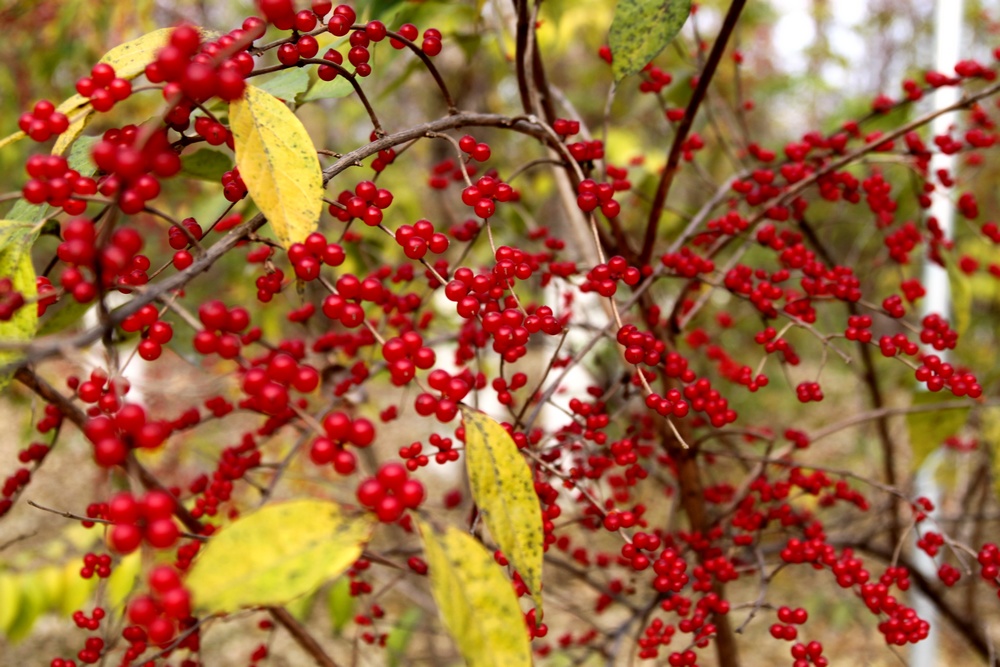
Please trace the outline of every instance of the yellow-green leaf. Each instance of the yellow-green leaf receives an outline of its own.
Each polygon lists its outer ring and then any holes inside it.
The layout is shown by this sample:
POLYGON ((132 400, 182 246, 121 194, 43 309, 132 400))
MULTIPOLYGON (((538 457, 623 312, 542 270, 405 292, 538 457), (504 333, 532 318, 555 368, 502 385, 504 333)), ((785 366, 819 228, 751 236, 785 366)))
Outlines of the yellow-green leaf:
POLYGON ((10 144, 14 143, 27 136, 24 131, 19 131, 0 139, 0 149, 10 144))
POLYGON ((951 307, 954 320, 954 330, 962 337, 971 322, 973 297, 970 277, 959 268, 953 253, 947 250, 942 250, 941 254, 948 276, 949 282, 951 307))
MULTIPOLYGON (((83 579, 80 575, 80 565, 78 560, 68 562, 62 569, 62 575, 64 583, 64 592, 57 611, 64 616, 70 617, 74 611, 81 609, 93 593, 97 585, 98 578, 83 579)), ((0 609, 2 609, 2 599, 0 599, 0 609)), ((0 623, 0 630, 2 630, 2 623, 0 623)))
MULTIPOLYGON (((0 572, 0 634, 5 635, 19 615, 22 604, 22 599, 20 579, 17 575, 6 572, 0 572)), ((79 567, 76 574, 79 580, 79 567)))
POLYGON ((123 557, 119 563, 115 566, 108 580, 107 586, 108 606, 113 609, 119 608, 138 585, 142 569, 142 559, 140 551, 136 551, 123 557))
MULTIPOLYGON (((14 289, 21 292, 27 303, 16 311, 9 321, 0 321, 0 342, 29 342, 35 334, 38 325, 37 306, 30 302, 37 294, 35 282, 36 276, 31 257, 31 246, 37 236, 38 226, 18 221, 0 220, 0 277, 10 278, 14 289)), ((20 358, 21 354, 18 350, 0 350, 0 368, 20 358)), ((9 384, 12 374, 8 372, 0 374, 0 390, 9 384)))
POLYGON ((419 522, 429 569, 431 588, 443 622, 470 667, 515 667, 531 664, 531 652, 526 626, 512 585, 489 551, 470 535, 450 526, 441 534, 429 523, 419 522))
POLYGON ((466 459, 472 495, 492 536, 512 566, 518 571, 534 598, 540 614, 542 606, 541 595, 544 536, 539 499, 535 491, 531 471, 513 440, 500 424, 481 412, 462 407, 466 446, 466 459))
POLYGON ((337 579, 330 588, 327 601, 328 612, 334 634, 339 636, 344 627, 354 618, 355 598, 350 594, 351 588, 351 583, 349 579, 342 577, 337 579))
POLYGON ((323 183, 321 166, 313 143, 302 123, 286 105, 272 95, 252 86, 247 86, 244 97, 230 104, 230 120, 234 141, 237 165, 250 197, 269 221, 281 244, 287 248, 293 243, 302 241, 315 230, 322 210, 323 183))
MULTIPOLYGON (((969 406, 955 409, 907 413, 906 419, 912 456, 912 469, 918 469, 930 453, 942 445, 945 439, 957 433, 964 426, 970 410, 969 406)), ((939 393, 920 391, 913 393, 911 405, 914 407, 942 402, 945 398, 939 393)))
POLYGON ((619 82, 627 76, 638 73, 675 38, 690 14, 691 0, 619 0, 609 34, 609 44, 612 54, 612 65, 615 81, 619 82))
POLYGON ((230 612, 242 607, 284 604, 299 596, 313 592, 326 581, 337 576, 349 568, 360 555, 371 534, 372 522, 368 516, 357 518, 345 517, 336 503, 318 500, 304 499, 269 505, 237 520, 217 533, 203 549, 185 582, 193 594, 197 608, 211 612, 230 612))

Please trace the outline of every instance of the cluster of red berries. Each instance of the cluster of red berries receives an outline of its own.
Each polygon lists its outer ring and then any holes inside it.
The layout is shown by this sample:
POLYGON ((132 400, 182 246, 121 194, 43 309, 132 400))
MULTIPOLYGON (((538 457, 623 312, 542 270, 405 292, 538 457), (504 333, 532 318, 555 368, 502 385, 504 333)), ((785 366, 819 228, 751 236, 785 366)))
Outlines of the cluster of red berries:
POLYGON ((128 554, 138 549, 144 540, 155 549, 165 549, 174 545, 180 536, 180 531, 173 519, 176 501, 169 493, 154 490, 148 492, 140 499, 127 492, 118 493, 108 501, 105 517, 113 523, 108 538, 110 548, 119 554, 128 554))
POLYGON ((476 141, 474 137, 470 135, 464 135, 458 142, 459 148, 468 155, 468 159, 480 162, 486 162, 491 156, 491 150, 488 144, 476 141))
MULTIPOLYGON (((177 634, 179 627, 189 620, 191 615, 191 596, 189 591, 184 587, 177 570, 170 566, 160 565, 152 569, 148 577, 150 593, 134 597, 128 604, 126 615, 134 630, 141 629, 149 642, 157 646, 163 646, 169 643, 177 634)), ((131 647, 138 648, 142 644, 135 642, 131 647)), ((136 659, 143 652, 140 651, 131 658, 136 659)))
POLYGON ((106 197, 118 197, 118 205, 125 214, 135 214, 143 211, 147 202, 156 198, 160 193, 159 178, 167 178, 176 174, 180 169, 181 164, 177 151, 168 139, 165 129, 153 131, 141 146, 136 143, 142 139, 143 129, 130 124, 120 129, 111 129, 105 132, 102 138, 92 149, 92 158, 96 166, 107 175, 100 180, 98 191, 106 197))
POLYGON ((583 211, 588 213, 600 207, 602 213, 608 218, 615 218, 620 212, 620 204, 613 199, 615 189, 611 183, 597 183, 591 179, 585 179, 579 184, 578 189, 577 205, 583 211))
POLYGON ((413 225, 403 224, 397 230, 394 236, 396 241, 403 249, 405 255, 410 259, 419 260, 425 256, 428 250, 435 254, 441 254, 449 248, 449 241, 446 235, 436 231, 433 223, 424 219, 416 221, 413 225))
POLYGON ((805 623, 808 618, 808 614, 806 610, 802 608, 792 609, 786 606, 780 606, 777 612, 779 622, 771 625, 770 630, 771 637, 787 641, 793 641, 797 638, 798 632, 795 626, 805 623))
POLYGON ((318 387, 320 382, 319 372, 312 366, 300 363, 291 355, 286 352, 274 352, 258 360, 244 373, 241 386, 248 398, 240 403, 241 407, 257 410, 271 416, 281 415, 287 410, 289 401, 289 386, 302 393, 310 393, 318 387))
POLYGON ((794 366, 800 364, 800 359, 792 345, 784 338, 778 338, 778 332, 774 327, 768 326, 763 330, 754 335, 754 339, 756 343, 763 345, 766 353, 771 354, 778 352, 782 354, 784 362, 794 366))
POLYGON ((432 349, 424 346, 422 336, 414 331, 408 331, 399 336, 387 340, 382 347, 382 355, 388 365, 392 383, 397 386, 404 386, 410 382, 415 375, 417 369, 427 370, 433 366, 436 360, 436 355, 432 349))
POLYGON ((571 155, 577 162, 584 163, 604 159, 605 153, 603 141, 598 140, 581 141, 568 144, 567 147, 571 155))
MULTIPOLYGON (((112 570, 112 560, 110 555, 104 554, 86 553, 83 558, 83 566, 80 571, 80 576, 84 579, 91 579, 95 574, 100 578, 106 578, 110 577, 112 570)), ((78 627, 85 627, 78 622, 77 623, 78 627)), ((82 617, 82 612, 79 612, 82 617)))
POLYGON ((310 448, 310 460, 317 466, 332 464, 337 473, 344 475, 351 474, 356 468, 356 456, 346 448, 347 443, 363 449, 373 443, 376 431, 374 426, 368 419, 362 418, 353 419, 344 412, 332 412, 323 419, 323 428, 326 433, 325 437, 321 436, 314 439, 310 448))
POLYGON ((916 369, 915 374, 916 380, 927 385, 928 390, 936 392, 946 388, 956 397, 967 396, 978 399, 982 394, 982 388, 972 373, 962 372, 956 369, 950 364, 941 360, 937 355, 925 355, 921 360, 923 364, 916 369))
POLYGON ((844 333, 847 340, 868 343, 872 340, 872 332, 869 330, 872 325, 872 318, 867 315, 853 315, 848 318, 848 326, 844 333))
POLYGON ((491 383, 493 388, 497 393, 497 400, 502 405, 513 405, 512 391, 516 391, 526 385, 528 379, 526 373, 518 372, 512 375, 509 383, 504 377, 497 377, 491 383))
POLYGON ((63 241, 57 249, 57 256, 68 266, 62 270, 59 280, 62 287, 79 303, 87 303, 96 298, 98 293, 96 276, 99 272, 104 288, 114 287, 124 293, 129 293, 127 285, 141 285, 148 282, 147 272, 151 265, 147 256, 139 254, 143 244, 143 238, 135 229, 124 227, 117 229, 103 247, 97 248, 97 232, 92 221, 81 217, 68 221, 63 230, 63 241))
POLYGON ((378 304, 383 298, 385 293, 385 288, 379 280, 370 276, 361 281, 354 274, 346 274, 339 277, 335 285, 336 293, 327 296, 322 305, 322 313, 331 320, 339 320, 342 325, 350 329, 357 328, 363 324, 365 315, 361 302, 366 301, 378 304))
POLYGON ((148 304, 141 308, 135 313, 125 318, 120 325, 124 332, 142 332, 142 338, 137 347, 137 351, 141 358, 147 361, 152 361, 160 357, 162 353, 162 346, 168 343, 173 338, 173 328, 169 323, 159 320, 159 313, 154 306, 148 304))
POLYGON ((441 393, 438 397, 428 393, 422 393, 417 396, 414 402, 416 413, 422 416, 429 416, 433 414, 441 423, 448 423, 456 416, 459 408, 459 402, 468 394, 472 386, 468 378, 453 376, 443 369, 436 369, 428 375, 427 381, 431 389, 441 393))
POLYGON ((22 194, 29 203, 36 204, 46 203, 55 207, 61 207, 69 215, 79 215, 86 209, 87 201, 76 197, 94 196, 98 191, 97 182, 92 178, 81 175, 78 171, 69 168, 65 157, 53 155, 32 155, 26 162, 26 171, 30 178, 22 189, 22 194))
POLYGON ((320 232, 314 232, 307 237, 303 243, 293 243, 288 250, 288 258, 297 277, 302 280, 309 281, 318 278, 323 265, 334 267, 340 266, 344 261, 346 256, 343 247, 336 243, 328 243, 326 238, 320 232))
POLYGON ((241 97, 245 89, 244 79, 254 68, 254 58, 242 48, 233 53, 238 41, 263 34, 258 20, 241 29, 221 37, 214 43, 203 45, 198 30, 189 25, 181 25, 172 31, 168 44, 159 50, 155 60, 146 67, 145 74, 150 83, 164 83, 163 98, 179 105, 185 99, 200 103, 216 95, 224 101, 232 101, 241 97), (229 56, 220 62, 223 55, 229 56))
POLYGON ((19 129, 26 134, 33 140, 40 143, 46 141, 51 137, 64 133, 70 124, 66 115, 56 110, 54 105, 49 100, 41 100, 34 105, 32 112, 21 114, 18 123, 19 129))
POLYGON ((817 641, 812 641, 807 644, 797 643, 792 646, 790 652, 793 659, 792 667, 810 667, 810 665, 815 665, 815 667, 828 667, 829 661, 826 657, 822 655, 823 647, 821 643, 817 641))
POLYGON ((354 219, 361 219, 367 226, 376 227, 381 223, 383 218, 382 211, 389 207, 393 200, 393 195, 389 190, 377 187, 373 181, 362 181, 355 186, 353 194, 350 190, 343 190, 338 196, 336 205, 330 205, 329 213, 342 222, 349 222, 354 219))
POLYGON ((98 112, 106 112, 111 110, 115 104, 128 98, 132 92, 131 84, 128 80, 116 76, 116 72, 112 66, 106 63, 98 63, 92 68, 90 77, 80 78, 76 83, 76 90, 82 96, 90 99, 91 106, 98 112))
POLYGON ((803 382, 796 386, 796 395, 798 400, 803 403, 814 402, 819 402, 823 400, 824 396, 819 383, 815 382, 803 382))
POLYGON ((936 314, 932 313, 924 317, 922 321, 922 329, 920 333, 920 342, 926 345, 930 345, 935 349, 941 351, 948 349, 954 349, 957 343, 958 337, 958 333, 950 328, 947 320, 936 314))
POLYGON ((224 359, 234 359, 239 355, 243 344, 238 334, 249 326, 250 316, 245 308, 237 306, 229 309, 219 300, 209 300, 199 307, 198 316, 204 328, 196 333, 193 340, 194 349, 200 354, 205 355, 217 353, 224 359))
POLYGON ((237 202, 247 195, 247 188, 239 173, 239 169, 235 167, 231 170, 227 171, 222 175, 221 180, 224 196, 228 202, 237 202))
MULTIPOLYGON (((85 434, 93 445, 95 462, 100 466, 107 468, 124 463, 130 450, 134 448, 153 449, 160 446, 169 434, 169 427, 162 422, 148 419, 146 412, 141 406, 133 403, 124 403, 111 417, 107 414, 99 414, 88 419, 83 428, 85 434)), ((114 406, 120 400, 114 394, 114 388, 110 386, 108 392, 89 401, 84 385, 80 385, 78 395, 84 402, 96 402, 103 409, 102 399, 110 395, 113 400, 104 402, 114 406)), ((105 410, 110 414, 113 410, 105 410)))
MULTIPOLYGON (((432 434, 427 441, 438 450, 434 455, 435 462, 440 465, 450 462, 459 461, 460 452, 454 448, 453 438, 443 437, 438 434, 432 434)), ((404 459, 407 470, 414 471, 429 464, 430 458, 423 453, 423 445, 419 442, 414 442, 407 446, 399 447, 399 456, 404 459)))
POLYGON ((580 285, 580 290, 584 293, 594 291, 605 297, 612 297, 617 292, 617 283, 621 281, 630 286, 634 286, 638 284, 642 276, 641 272, 638 268, 628 265, 627 260, 621 256, 613 256, 605 263, 598 264, 586 274, 586 282, 580 285))
POLYGON ((464 204, 473 208, 476 216, 485 219, 492 217, 496 210, 496 202, 502 202, 517 201, 518 193, 508 184, 493 176, 488 175, 480 178, 472 185, 465 188, 462 193, 461 197, 464 204))
POLYGON ((356 495, 360 503, 374 512, 380 522, 391 523, 399 520, 407 509, 415 509, 423 502, 425 495, 424 487, 419 481, 409 478, 406 467, 400 463, 390 462, 382 465, 373 477, 367 478, 359 484, 356 495))

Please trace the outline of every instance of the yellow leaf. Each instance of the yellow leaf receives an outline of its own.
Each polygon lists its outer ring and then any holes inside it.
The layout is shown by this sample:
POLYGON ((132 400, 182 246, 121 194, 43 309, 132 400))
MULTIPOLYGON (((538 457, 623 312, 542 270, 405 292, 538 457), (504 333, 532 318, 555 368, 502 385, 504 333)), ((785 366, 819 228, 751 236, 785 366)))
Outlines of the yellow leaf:
POLYGON ((116 565, 107 581, 107 590, 108 606, 112 609, 118 609, 138 585, 142 569, 142 559, 140 550, 123 557, 120 562, 116 565))
MULTIPOLYGON (((30 302, 37 294, 35 282, 36 277, 31 257, 31 246, 37 235, 35 225, 17 221, 0 220, 0 277, 11 278, 14 289, 22 293, 27 303, 15 312, 9 321, 0 321, 0 342, 26 342, 31 340, 38 327, 37 306, 30 302)), ((22 355, 18 350, 0 350, 0 368, 16 360, 22 355)), ((11 373, 1 373, 0 378, 0 390, 10 383, 11 373)))
POLYGON ((544 537, 540 504, 534 486, 531 471, 511 437, 500 424, 481 412, 463 407, 462 412, 465 429, 466 459, 472 495, 492 536, 510 563, 519 573, 535 600, 540 616, 542 607, 541 596, 544 537))
MULTIPOLYGON (((0 572, 0 635, 5 635, 13 624, 19 614, 22 603, 20 580, 17 575, 6 572, 0 572)), ((79 578, 79 572, 77 567, 77 578, 79 578)))
POLYGON ((286 105, 272 95, 252 86, 247 86, 244 97, 230 104, 230 120, 234 141, 237 167, 253 201, 270 222, 281 244, 287 248, 293 243, 302 241, 315 230, 322 210, 323 183, 321 166, 313 143, 302 123, 286 105))
POLYGON ((432 591, 443 622, 470 667, 515 667, 532 664, 527 630, 513 587, 489 551, 471 536, 453 527, 448 527, 443 534, 427 523, 418 522, 424 543, 432 591))
MULTIPOLYGON (((76 560, 67 563, 62 570, 64 592, 57 611, 64 616, 69 617, 74 611, 82 609, 93 593, 97 585, 98 578, 84 579, 80 576, 80 562, 76 560)), ((0 608, 2 608, 2 602, 0 602, 0 608)), ((0 623, 0 629, 2 629, 2 623, 0 623)))
POLYGON ((211 612, 230 612, 242 607, 280 605, 314 591, 326 581, 340 575, 357 560, 370 536, 372 525, 370 517, 352 518, 343 516, 337 504, 326 501, 303 499, 268 506, 240 518, 217 533, 202 550, 186 581, 198 608, 211 612))
POLYGON ((93 114, 93 108, 88 106, 84 109, 79 109, 77 113, 71 117, 71 121, 66 130, 57 137, 52 149, 51 154, 56 155, 63 155, 69 147, 79 136, 90 122, 93 114))

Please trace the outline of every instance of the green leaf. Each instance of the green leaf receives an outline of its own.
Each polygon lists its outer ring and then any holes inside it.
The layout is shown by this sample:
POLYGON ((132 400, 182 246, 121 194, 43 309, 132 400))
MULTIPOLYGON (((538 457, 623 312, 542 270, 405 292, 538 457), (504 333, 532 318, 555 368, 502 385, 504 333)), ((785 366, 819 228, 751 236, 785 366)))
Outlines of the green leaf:
POLYGON ((510 563, 518 572, 531 593, 541 616, 542 565, 544 552, 544 536, 539 499, 535 490, 531 471, 513 440, 500 424, 481 412, 464 407, 462 411, 466 444, 466 461, 472 495, 492 536, 510 563))
POLYGON ((230 612, 242 607, 282 605, 296 598, 313 592, 326 581, 341 574, 357 560, 370 536, 372 525, 371 517, 351 518, 343 516, 337 503, 304 499, 270 505, 238 519, 212 537, 195 562, 186 582, 193 595, 198 608, 213 613, 230 612))
POLYGON ((330 620, 334 634, 339 636, 343 629, 354 617, 355 599, 350 593, 351 588, 350 581, 345 576, 336 580, 330 588, 327 601, 330 620))
POLYGON ((343 76, 339 76, 330 81, 319 79, 311 86, 301 100, 303 103, 323 99, 331 99, 344 97, 354 92, 354 89, 350 82, 343 76))
POLYGON ((69 168, 77 171, 84 176, 90 176, 97 172, 96 166, 91 159, 92 147, 102 139, 100 137, 82 136, 74 142, 67 157, 67 161, 69 168))
MULTIPOLYGON (((908 413, 906 418, 912 457, 912 470, 918 469, 929 454, 935 451, 949 437, 957 433, 964 426, 970 410, 969 406, 956 409, 908 413)), ((913 393, 911 404, 913 407, 941 402, 945 398, 939 393, 920 391, 913 393)))
POLYGON ((296 67, 281 71, 258 83, 257 88, 266 92, 277 98, 291 102, 295 102, 298 96, 306 91, 309 86, 309 74, 305 69, 296 67))
POLYGON ((612 67, 615 81, 619 82, 628 76, 639 72, 675 38, 690 14, 691 0, 619 0, 609 34, 609 45, 613 56, 612 67))
POLYGON ((401 616, 396 626, 389 632, 385 642, 385 647, 389 655, 388 663, 390 667, 396 667, 405 663, 406 655, 406 649, 423 617, 423 612, 418 608, 410 606, 401 616))
POLYGON ((46 219, 51 209, 47 204, 32 205, 23 198, 17 200, 7 214, 5 219, 14 221, 30 223, 37 223, 46 219))
MULTIPOLYGON (((15 290, 21 292, 25 300, 29 302, 16 311, 9 321, 0 321, 0 341, 9 342, 29 342, 34 336, 38 325, 37 306, 30 302, 37 294, 35 282, 36 276, 31 256, 31 247, 38 234, 41 225, 9 220, 0 220, 0 277, 7 277, 11 279, 15 290)), ((0 351, 0 368, 20 359, 21 353, 13 349, 0 351)), ((0 391, 8 385, 12 377, 12 372, 0 374, 0 391)))
POLYGON ((90 303, 80 303, 71 297, 64 297, 55 305, 49 306, 46 315, 37 332, 39 336, 45 336, 61 332, 78 322, 94 304, 90 303))
POLYGON ((200 149, 193 153, 182 155, 181 160, 181 173, 190 177, 220 184, 223 174, 233 169, 233 160, 230 156, 218 151, 207 149, 200 149))
POLYGON ((230 104, 230 120, 234 139, 237 167, 252 199, 269 221, 280 243, 286 248, 296 242, 301 242, 316 229, 322 209, 323 182, 321 166, 312 140, 301 122, 286 105, 273 96, 252 86, 247 86, 244 97, 230 104))
POLYGON ((442 534, 429 524, 418 521, 428 563, 431 588, 443 622, 470 667, 515 667, 531 664, 531 651, 522 613, 511 583, 488 550, 470 535, 450 526, 442 534))
POLYGON ((954 321, 954 329, 960 337, 964 334, 971 322, 973 299, 970 277, 959 268, 952 252, 942 248, 941 255, 949 280, 952 313, 954 321))

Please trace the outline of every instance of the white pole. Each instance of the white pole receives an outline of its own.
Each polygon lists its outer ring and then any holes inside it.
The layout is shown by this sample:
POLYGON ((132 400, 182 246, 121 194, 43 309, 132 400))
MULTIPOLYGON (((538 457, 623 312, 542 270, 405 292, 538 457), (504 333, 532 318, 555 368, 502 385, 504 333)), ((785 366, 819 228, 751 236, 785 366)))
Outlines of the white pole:
MULTIPOLYGON (((935 70, 949 75, 959 59, 963 12, 963 0, 937 0, 935 14, 935 70)), ((939 619, 934 604, 925 596, 915 591, 911 597, 913 606, 919 617, 931 623, 927 639, 912 647, 910 654, 910 667, 934 667, 939 664, 939 632, 937 628, 939 619)), ((926 292, 922 305, 922 315, 936 313, 944 317, 951 316, 951 291, 947 271, 939 265, 925 260, 923 266, 923 282, 926 292)), ((914 489, 917 494, 928 498, 935 506, 934 516, 940 503, 940 489, 936 479, 936 472, 943 459, 940 451, 936 451, 925 459, 917 474, 914 489)), ((945 189, 938 183, 931 195, 930 215, 936 218, 945 239, 952 239, 954 223, 954 204, 945 189)), ((936 151, 931 157, 929 178, 935 179, 942 168, 952 175, 956 165, 955 156, 936 151)), ((959 101, 958 87, 944 86, 935 89, 932 100, 935 109, 940 109, 959 101)), ((931 582, 937 579, 937 562, 923 551, 917 550, 914 560, 916 568, 931 582)), ((951 113, 934 118, 930 129, 934 136, 947 134, 954 117, 951 113)))

